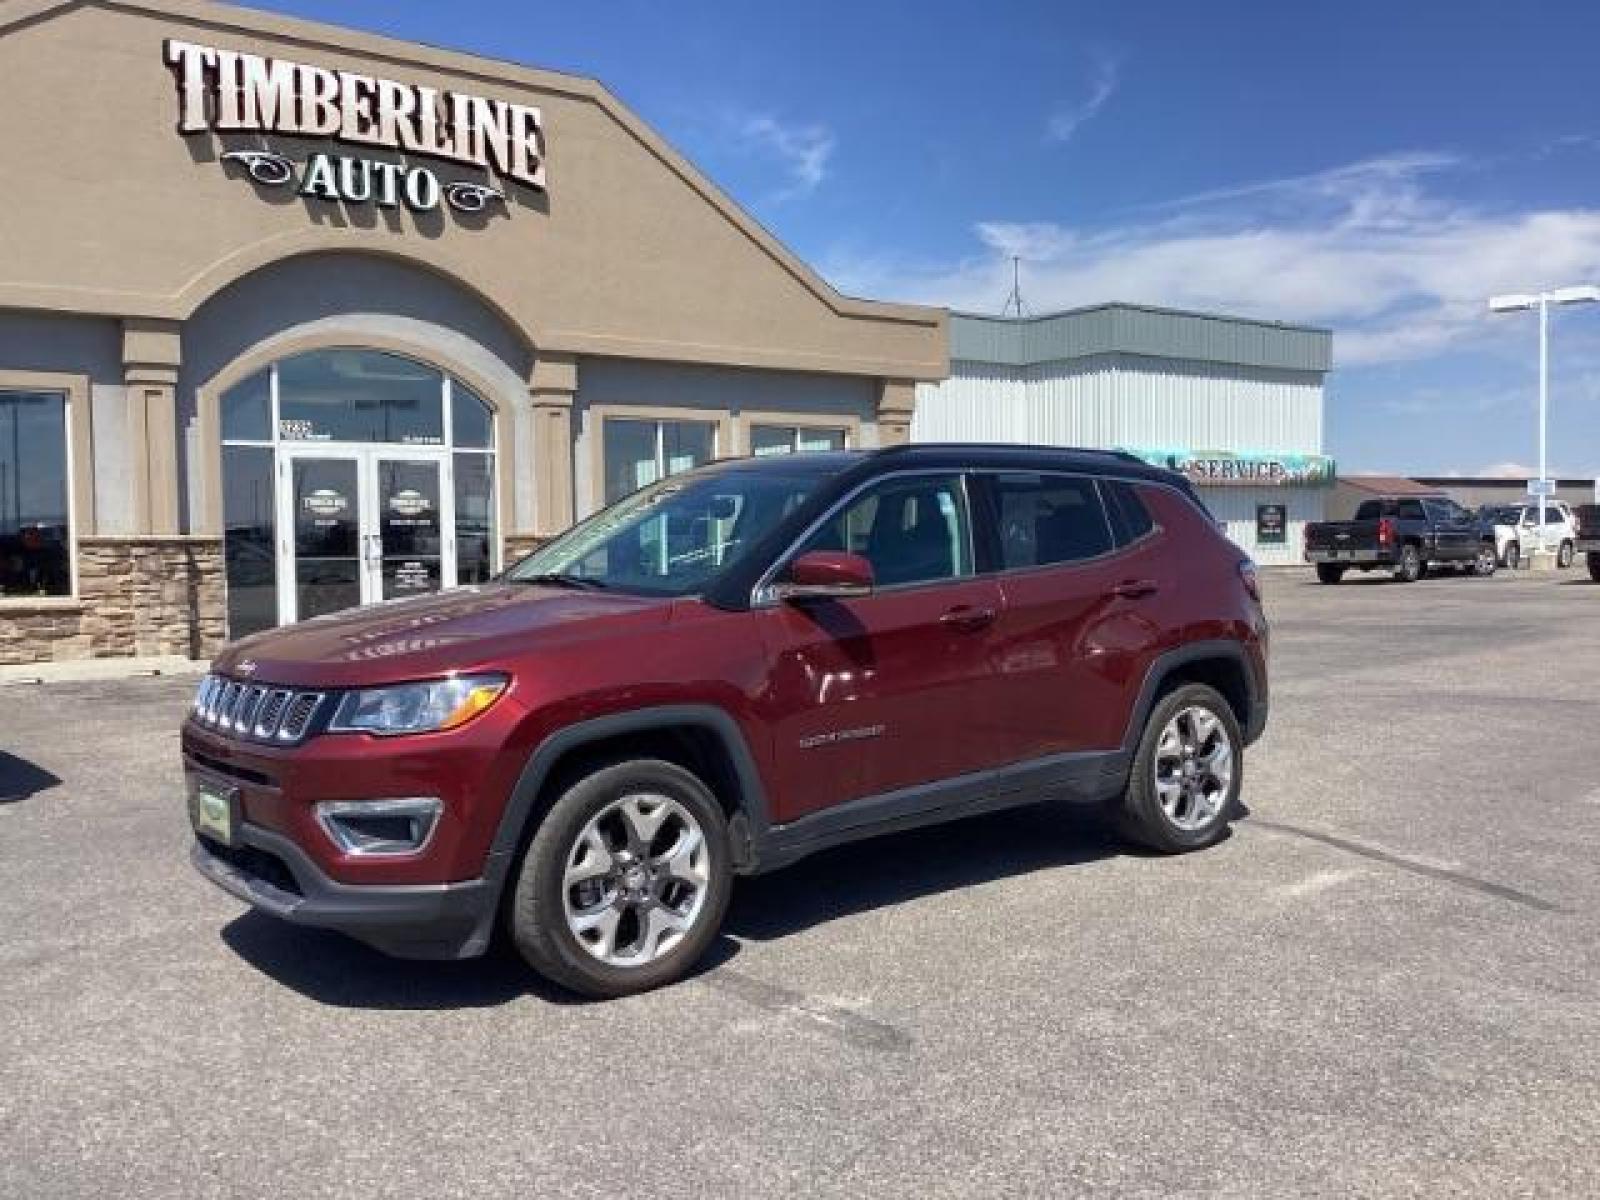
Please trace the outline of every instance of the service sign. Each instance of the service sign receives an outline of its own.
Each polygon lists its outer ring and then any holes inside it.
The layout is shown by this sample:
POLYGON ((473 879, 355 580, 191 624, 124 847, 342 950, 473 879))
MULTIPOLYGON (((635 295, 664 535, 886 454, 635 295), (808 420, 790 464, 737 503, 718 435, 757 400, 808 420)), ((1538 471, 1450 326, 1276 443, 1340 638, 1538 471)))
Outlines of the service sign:
POLYGON ((1125 448, 1128 452, 1151 464, 1179 472, 1200 486, 1331 486, 1335 478, 1334 459, 1322 455, 1250 453, 1133 448, 1125 448))
POLYGON ((442 179, 430 166, 392 159, 316 151, 300 160, 265 146, 224 152, 222 160, 239 165, 258 186, 291 188, 305 198, 427 212, 446 206, 460 213, 477 213, 506 202, 505 186, 545 190, 544 131, 539 108, 484 97, 168 39, 163 54, 178 83, 179 133, 283 135, 381 149, 484 171, 485 182, 442 179))

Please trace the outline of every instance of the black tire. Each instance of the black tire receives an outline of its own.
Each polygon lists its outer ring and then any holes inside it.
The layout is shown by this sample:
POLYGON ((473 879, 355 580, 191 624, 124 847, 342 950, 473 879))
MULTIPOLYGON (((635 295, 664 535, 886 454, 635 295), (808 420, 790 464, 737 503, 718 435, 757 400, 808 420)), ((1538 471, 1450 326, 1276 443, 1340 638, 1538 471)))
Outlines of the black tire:
POLYGON ((1400 583, 1413 583, 1423 577, 1425 567, 1419 546, 1408 543, 1401 548, 1400 557, 1393 570, 1393 578, 1400 583))
POLYGON ((1571 540, 1563 540, 1559 546, 1557 562, 1558 567, 1562 569, 1570 568, 1575 558, 1575 549, 1571 540))
POLYGON ((1481 544, 1479 551, 1472 568, 1474 574, 1481 577, 1490 577, 1495 574, 1498 566, 1498 557, 1492 542, 1486 542, 1481 544))
POLYGON ((1138 744, 1127 790, 1114 812, 1118 826, 1127 838, 1162 853, 1175 854, 1201 849, 1221 839, 1236 813, 1243 776, 1243 742, 1238 722, 1228 702, 1215 690, 1203 684, 1185 684, 1164 696, 1152 709, 1138 744), (1219 719, 1232 748, 1232 772, 1227 796, 1211 819, 1196 829, 1184 829, 1174 822, 1163 808, 1155 785, 1156 749, 1169 722, 1186 708, 1203 708, 1219 719))
POLYGON ((1510 542, 1507 547, 1502 564, 1506 568, 1515 571, 1520 567, 1521 550, 1519 542, 1510 542))
POLYGON ((668 761, 637 759, 601 767, 571 784, 548 811, 536 830, 521 864, 508 914, 510 938, 525 961, 546 978, 577 993, 594 998, 611 998, 649 990, 680 979, 703 956, 720 930, 731 891, 731 859, 726 818, 715 796, 694 774, 668 761), (654 960, 637 966, 615 966, 594 956, 568 926, 562 880, 578 839, 592 818, 622 797, 641 792, 665 796, 680 803, 697 821, 704 836, 709 862, 706 896, 693 923, 677 943, 654 960))
POLYGON ((1317 579, 1324 584, 1335 585, 1340 583, 1345 573, 1345 567, 1329 563, 1317 563, 1316 568, 1317 579))
POLYGON ((1587 554, 1587 564, 1589 573, 1592 580, 1597 583, 1600 583, 1600 552, 1594 552, 1592 551, 1587 554))

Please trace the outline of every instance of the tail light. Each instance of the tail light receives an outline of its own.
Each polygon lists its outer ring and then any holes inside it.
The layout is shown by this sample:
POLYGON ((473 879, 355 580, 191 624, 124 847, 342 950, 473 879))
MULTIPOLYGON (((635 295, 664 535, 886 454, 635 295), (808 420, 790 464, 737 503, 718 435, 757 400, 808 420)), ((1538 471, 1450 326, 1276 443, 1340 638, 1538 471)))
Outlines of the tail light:
POLYGON ((1389 517, 1384 517, 1379 520, 1377 533, 1379 545, 1391 545, 1395 542, 1396 527, 1394 519, 1389 517))
POLYGON ((1262 603, 1262 597, 1258 569, 1253 561, 1246 559, 1240 561, 1238 565, 1238 573, 1247 591, 1257 603, 1262 603))

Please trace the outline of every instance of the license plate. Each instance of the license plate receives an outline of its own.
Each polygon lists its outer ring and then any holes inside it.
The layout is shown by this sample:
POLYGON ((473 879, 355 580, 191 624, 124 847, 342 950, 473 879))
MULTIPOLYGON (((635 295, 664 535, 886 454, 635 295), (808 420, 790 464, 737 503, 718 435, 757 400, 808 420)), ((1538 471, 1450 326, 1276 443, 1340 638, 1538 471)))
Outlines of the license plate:
POLYGON ((237 819, 237 789, 192 776, 189 782, 189 806, 192 825, 196 831, 224 845, 231 846, 234 840, 234 832, 237 819))

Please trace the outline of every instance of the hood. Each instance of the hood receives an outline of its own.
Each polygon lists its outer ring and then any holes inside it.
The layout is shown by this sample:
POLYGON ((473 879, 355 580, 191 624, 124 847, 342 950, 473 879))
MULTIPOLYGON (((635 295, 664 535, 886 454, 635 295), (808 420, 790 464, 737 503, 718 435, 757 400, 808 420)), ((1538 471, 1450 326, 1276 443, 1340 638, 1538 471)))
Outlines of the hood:
POLYGON ((366 686, 504 667, 509 659, 558 641, 629 633, 665 625, 674 601, 531 585, 493 583, 344 611, 246 637, 227 646, 214 661, 215 670, 264 683, 324 687, 366 686))

